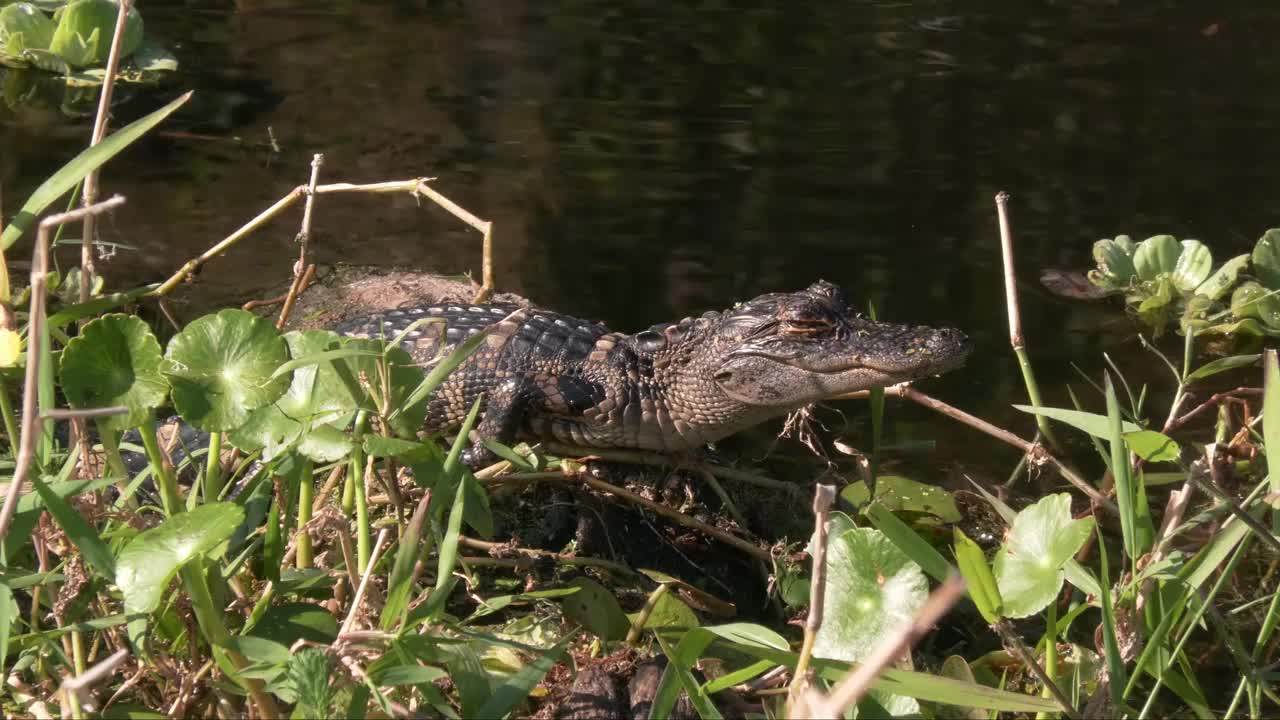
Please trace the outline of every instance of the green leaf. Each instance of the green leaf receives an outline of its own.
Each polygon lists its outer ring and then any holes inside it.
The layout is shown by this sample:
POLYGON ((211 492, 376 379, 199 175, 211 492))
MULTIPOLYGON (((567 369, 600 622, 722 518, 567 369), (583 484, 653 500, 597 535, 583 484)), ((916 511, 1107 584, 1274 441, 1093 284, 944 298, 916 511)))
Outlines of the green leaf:
POLYGON ((1261 355, 1255 354, 1248 354, 1220 358, 1207 363, 1187 375, 1184 382, 1189 383, 1198 381, 1228 370, 1254 365, 1261 355))
POLYGON ((829 537, 827 553, 827 576, 824 618, 813 649, 816 656, 851 661, 865 659, 884 637, 905 626, 923 605, 928 593, 927 581, 921 569, 879 531, 868 528, 857 528, 829 537))
POLYGON ((30 3, 18 2, 0 8, 0 44, 8 44, 11 38, 20 36, 20 45, 9 46, 6 50, 12 54, 17 54, 28 48, 48 49, 56 27, 55 23, 43 12, 30 3))
POLYGON ((1225 262, 1196 289, 1196 294, 1213 300, 1217 300, 1224 296, 1236 283, 1239 273, 1249 266, 1249 255, 1239 255, 1225 262))
POLYGON ((400 622, 412 592, 411 583, 414 568, 419 559, 428 556, 433 537, 430 533, 426 534, 427 547, 422 547, 423 528, 430 510, 425 503, 419 503, 400 540, 392 570, 387 582, 386 598, 380 618, 380 625, 383 630, 389 630, 400 622))
POLYGON ((1135 269, 1140 279, 1145 280, 1153 280, 1162 274, 1174 272, 1183 249, 1181 244, 1171 235, 1157 235, 1144 240, 1138 244, 1133 256, 1135 269))
POLYGON ((954 550, 961 575, 965 580, 968 593, 986 622, 993 625, 998 622, 1003 614, 1003 602, 997 582, 981 548, 957 527, 953 529, 954 535, 954 550))
POLYGON ((34 223, 38 215, 78 183, 89 173, 101 166, 184 104, 192 96, 189 92, 161 108, 106 137, 102 142, 83 151, 43 182, 34 192, 5 228, 0 238, 0 250, 8 250, 34 223))
POLYGON ((919 566, 930 576, 939 581, 945 581, 952 572, 951 566, 941 554, 923 538, 877 501, 867 508, 866 514, 876 528, 900 550, 919 566))
POLYGON ((564 656, 569 646, 576 637, 576 633, 571 633, 553 647, 535 657, 532 661, 527 663, 504 683, 493 690, 493 695, 477 710, 476 717, 493 718, 503 718, 532 693, 534 689, 546 675, 564 656))
MULTIPOLYGON (((944 659, 939 672, 940 676, 971 684, 976 683, 973 671, 963 657, 956 655, 951 655, 944 659)), ((987 719, 987 714, 980 708, 951 705, 940 705, 936 710, 936 717, 940 720, 983 720, 987 719)))
POLYGON ((671 707, 674 703, 675 693, 668 690, 664 691, 664 686, 671 687, 670 678, 674 678, 685 691, 699 716, 702 720, 718 719, 722 717, 717 709, 691 671, 712 639, 710 633, 698 628, 685 633, 674 650, 662 634, 657 635, 660 646, 670 660, 660 683, 659 690, 653 702, 650 716, 657 717, 669 717, 671 707), (662 696, 661 703, 658 696, 662 696))
POLYGON ((114 430, 121 431, 137 426, 149 416, 150 412, 164 403, 169 388, 159 370, 162 360, 161 348, 147 324, 138 317, 121 314, 111 314, 91 321, 65 347, 61 360, 61 373, 64 391, 71 406, 77 408, 124 406, 130 410, 127 414, 102 418, 98 424, 114 430))
POLYGON ((336 693, 329 683, 332 672, 332 663, 325 653, 315 647, 304 647, 289 658, 287 673, 298 699, 298 709, 302 717, 328 717, 336 693))
POLYGON ((427 684, 448 676, 447 672, 442 669, 430 666, 413 664, 411 665, 397 665, 379 670, 373 677, 374 682, 381 687, 427 684))
POLYGON ((12 623, 15 618, 20 616, 20 609, 17 605, 10 587, 0 580, 0 672, 5 672, 12 623))
MULTIPOLYGON (((263 460, 270 460, 296 446, 299 453, 317 462, 333 462, 346 456, 354 446, 342 431, 357 407, 338 371, 330 359, 320 359, 315 362, 296 365, 286 392, 272 404, 258 408, 242 426, 227 437, 234 446, 245 452, 263 449, 263 460)), ((340 343, 339 335, 326 331, 294 332, 285 333, 284 339, 293 357, 314 358, 327 354, 325 349, 340 343)), ((279 371, 293 362, 278 366, 271 374, 273 379, 283 381, 287 378, 279 371)))
POLYGON ((1280 295, 1276 294, 1276 290, 1268 290, 1257 283, 1251 281, 1243 283, 1233 291, 1230 304, 1230 308, 1234 317, 1242 319, 1247 318, 1254 318, 1265 324, 1267 330, 1272 332, 1280 330, 1280 295))
POLYGON ((443 590, 446 582, 452 575, 457 559, 457 551, 466 505, 467 492, 465 486, 466 480, 470 473, 463 467, 460 473, 454 471, 463 446, 478 417, 481 405, 482 397, 477 397, 459 430, 449 454, 445 461, 443 477, 458 476, 459 481, 453 495, 452 504, 448 517, 446 532, 439 545, 437 580, 435 588, 437 592, 443 590))
POLYGON ((728 623, 705 627, 704 630, 725 640, 741 645, 786 650, 790 647, 786 639, 776 632, 764 626, 755 623, 728 623))
MULTIPOLYGON (((1134 559, 1139 558, 1137 516, 1137 490, 1122 429, 1121 414, 1117 395, 1109 372, 1104 374, 1104 391, 1108 413, 1110 433, 1108 437, 1111 461, 1109 465, 1114 477, 1116 501, 1118 507, 1125 549, 1129 557, 1134 559)), ((1066 508, 1069 516, 1069 502, 1066 508)))
POLYGON ((299 639, 326 645, 331 643, 336 639, 338 632, 338 624, 333 615, 321 606, 310 603, 288 603, 269 608, 247 634, 276 642, 291 648, 299 639))
MULTIPOLYGON (((684 630, 699 626, 697 616, 689 606, 669 592, 656 589, 653 593, 662 592, 645 621, 642 630, 661 628, 684 630)), ((627 614, 629 622, 634 624, 638 618, 639 612, 627 614)))
POLYGON ((35 473, 31 477, 34 488, 44 502, 46 508, 74 545, 88 564, 109 582, 115 582, 116 572, 116 561, 110 550, 80 513, 47 486, 35 473))
POLYGON ((287 344, 270 322, 249 312, 237 309, 228 309, 197 319, 172 338, 168 346, 162 368, 171 385, 174 406, 183 419, 199 429, 212 432, 234 430, 245 424, 252 411, 276 401, 290 386, 289 377, 272 378, 273 370, 288 359, 287 344))
MULTIPOLYGON (((1108 417, 1104 415, 1060 408, 1044 407, 1037 408, 1032 406, 1014 404, 1014 408, 1027 413, 1045 416, 1076 428, 1090 435, 1105 439, 1109 437, 1108 417)), ((1123 425, 1123 432, 1137 432, 1143 429, 1137 425, 1126 420, 1123 425)))
POLYGON ((729 617, 736 615, 737 611, 736 606, 732 603, 721 599, 679 578, 657 570, 640 568, 639 573, 660 584, 668 585, 700 610, 713 614, 729 617))
POLYGON ((1198 240, 1189 239, 1181 241, 1182 248, 1172 273, 1172 280, 1176 288, 1185 293, 1195 291, 1209 277, 1213 262, 1211 252, 1198 240))
POLYGON ((290 659, 290 651, 288 647, 278 642, 255 636, 233 636, 227 640, 226 646, 230 649, 237 651, 252 662, 270 665, 286 665, 290 659))
POLYGON ((1254 274, 1267 289, 1280 289, 1280 228, 1274 228, 1266 231, 1256 244, 1251 255, 1254 274))
POLYGON ((1154 430, 1142 430, 1135 432, 1123 433, 1122 436, 1129 449, 1144 459, 1150 462, 1165 462, 1178 460, 1181 448, 1170 438, 1154 430))
POLYGON ((170 581, 179 569, 195 558, 212 550, 232 535, 244 518, 244 509, 233 503, 212 503, 198 506, 190 512, 172 516, 156 527, 140 533, 124 547, 117 560, 116 581, 123 595, 126 613, 149 613, 156 609, 170 581))
POLYGON ((1127 288, 1136 276, 1136 270, 1133 263, 1133 245, 1127 236, 1118 236, 1115 240, 1105 239, 1095 242, 1093 248, 1093 257, 1097 265, 1097 269, 1089 273, 1090 281, 1102 288, 1110 290, 1119 290, 1127 288))
POLYGON ((1016 618, 1026 617, 1040 611, 1056 598, 1065 576, 1064 566, 1083 545, 1093 529, 1093 518, 1073 520, 1070 511, 1071 497, 1065 492, 1045 498, 1019 512, 995 559, 995 574, 1005 616, 1016 618))
POLYGON ((423 373, 410 355, 401 348, 387 348, 381 340, 343 337, 342 348, 376 352, 377 356, 371 357, 366 353, 344 358, 335 364, 349 392, 361 408, 372 413, 381 413, 384 408, 390 409, 388 423, 396 434, 408 438, 415 438, 425 418, 428 403, 411 401, 410 396, 423 380, 423 373), (390 393, 384 393, 383 372, 389 373, 390 393), (364 387, 358 380, 362 377, 369 379, 364 387))
MULTIPOLYGON (((108 0, 78 0, 69 4, 57 13, 58 24, 48 48, 75 67, 100 66, 106 63, 110 49, 119 11, 118 3, 108 0)), ((120 57, 127 57, 141 44, 143 35, 143 22, 136 8, 131 8, 126 20, 124 33, 121 42, 120 57)))
MULTIPOLYGON (((877 503, 889 511, 929 514, 949 523, 959 522, 962 518, 950 493, 942 488, 895 475, 883 475, 876 478, 875 486, 877 503)), ((857 508, 866 503, 869 492, 865 483, 852 483, 841 491, 840 497, 857 508)))
POLYGON ((603 640, 612 641, 624 639, 630 627, 630 623, 613 594, 601 584, 587 577, 578 577, 570 582, 568 586, 580 588, 578 592, 564 598, 561 602, 562 612, 567 619, 574 621, 603 640))

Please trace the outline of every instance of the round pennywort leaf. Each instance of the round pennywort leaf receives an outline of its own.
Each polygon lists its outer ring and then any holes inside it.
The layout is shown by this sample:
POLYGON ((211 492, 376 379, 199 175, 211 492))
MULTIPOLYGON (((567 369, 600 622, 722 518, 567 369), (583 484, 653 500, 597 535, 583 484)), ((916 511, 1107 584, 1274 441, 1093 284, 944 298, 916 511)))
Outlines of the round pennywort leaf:
POLYGON ((289 358, 285 342, 271 323, 248 312, 236 309, 229 309, 197 319, 170 341, 161 369, 171 384, 174 405, 180 416, 193 426, 209 432, 233 430, 244 424, 252 411, 269 404, 281 397, 291 383, 289 373, 273 378, 272 373, 289 358))
POLYGON ((921 569, 878 530, 870 528, 854 528, 838 534, 834 533, 828 539, 824 620, 816 638, 814 654, 821 657, 849 661, 861 661, 877 646, 885 635, 896 631, 911 620, 925 602, 928 592, 927 581, 921 569))
POLYGON ((151 410, 164 403, 168 387, 160 372, 162 358, 160 345, 145 322, 134 316, 122 314, 110 314, 94 320, 85 325, 80 334, 69 342, 62 355, 61 370, 63 389, 71 406, 77 408, 123 406, 128 408, 128 414, 103 418, 103 424, 116 430, 124 430, 140 424, 151 410))
POLYGON ((1003 602, 1004 615, 1014 618, 1026 617, 1042 610, 1057 596, 1065 576, 1064 566, 1083 545, 1093 529, 1093 518, 1072 519, 1069 494, 1059 493, 1045 498, 1019 512, 995 560, 995 575, 1003 602))

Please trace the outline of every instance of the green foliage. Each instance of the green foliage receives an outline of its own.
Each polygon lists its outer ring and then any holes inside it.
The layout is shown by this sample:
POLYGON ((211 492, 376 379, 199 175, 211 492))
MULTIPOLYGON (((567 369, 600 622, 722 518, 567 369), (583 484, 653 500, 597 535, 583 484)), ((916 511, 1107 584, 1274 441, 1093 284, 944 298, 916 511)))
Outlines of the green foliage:
MULTIPOLYGON (((119 5, 111 0, 76 0, 55 13, 57 27, 48 46, 49 50, 74 67, 81 67, 106 64, 118 17, 119 5)), ((127 15, 120 51, 122 58, 130 56, 142 42, 143 26, 141 17, 135 6, 127 15)))
POLYGON ((824 621, 816 640, 814 651, 816 656, 851 661, 863 660, 890 629, 912 616, 922 607, 927 594, 927 581, 919 566, 913 562, 878 530, 866 528, 854 528, 829 537, 827 553, 827 574, 824 621))
POLYGON ((137 426, 165 401, 168 394, 168 385, 160 372, 162 357, 160 345, 145 322, 135 316, 113 314, 98 318, 86 324, 78 335, 68 343, 62 354, 61 371, 63 389, 71 406, 77 408, 91 408, 121 406, 128 408, 128 414, 106 417, 99 425, 115 430, 124 430, 137 426))
POLYGON ((1071 514, 1071 497, 1066 494, 1056 494, 1045 498, 1019 512, 1005 541, 997 553, 994 568, 1004 615, 1014 618, 1026 617, 1044 609, 1057 595, 1065 578, 1065 565, 1081 547, 1093 531, 1093 518, 1074 520, 1071 514))
MULTIPOLYGON (((119 10, 116 0, 77 0, 66 4, 59 3, 52 19, 38 3, 18 2, 0 8, 0 65, 14 68, 14 74, 26 69, 61 75, 68 88, 96 88, 105 82, 105 65, 108 59, 119 10)), ((144 37, 143 21, 136 6, 130 8, 121 42, 121 64, 116 76, 116 82, 150 83, 177 69, 177 60, 170 52, 144 37)))
POLYGON ((1089 280, 1100 289, 1125 296, 1126 306, 1158 334, 1176 320, 1179 331, 1244 336, 1280 336, 1280 231, 1271 228, 1258 240, 1251 254, 1232 257, 1215 268, 1211 251, 1203 243, 1193 240, 1178 241, 1170 235, 1157 235, 1136 244, 1126 236, 1100 240, 1094 244, 1093 253, 1096 267, 1088 273, 1089 280))
POLYGON ((287 345, 270 322, 243 310, 229 309, 197 319, 172 338, 166 351, 162 371, 171 383, 174 406, 185 421, 200 429, 215 432, 237 430, 247 422, 252 411, 274 402, 282 396, 290 386, 289 378, 275 376, 274 371, 289 358, 287 345))
POLYGON ((200 506, 190 512, 173 516, 156 527, 138 534, 121 550, 117 563, 117 582, 124 597, 125 611, 131 613, 150 613, 158 607, 170 581, 180 568, 195 559, 214 550, 229 538, 244 518, 244 509, 230 503, 213 503, 200 506))

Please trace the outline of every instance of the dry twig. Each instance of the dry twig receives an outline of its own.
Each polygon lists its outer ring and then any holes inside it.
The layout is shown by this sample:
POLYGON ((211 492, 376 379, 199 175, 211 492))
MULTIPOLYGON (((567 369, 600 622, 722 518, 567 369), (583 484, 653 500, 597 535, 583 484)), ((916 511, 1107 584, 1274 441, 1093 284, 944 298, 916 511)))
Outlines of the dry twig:
POLYGON ((828 530, 827 523, 830 509, 835 497, 835 485, 819 484, 815 488, 812 507, 815 517, 813 540, 812 568, 809 610, 805 625, 803 642, 790 688, 792 699, 795 703, 809 686, 808 669, 818 632, 822 626, 825 603, 826 557, 828 541, 828 530))

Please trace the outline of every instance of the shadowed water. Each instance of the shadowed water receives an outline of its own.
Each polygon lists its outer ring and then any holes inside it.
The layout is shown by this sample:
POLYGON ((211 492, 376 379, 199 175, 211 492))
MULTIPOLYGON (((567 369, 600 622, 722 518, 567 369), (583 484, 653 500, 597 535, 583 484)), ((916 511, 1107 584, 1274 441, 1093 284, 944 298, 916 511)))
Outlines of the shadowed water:
MULTIPOLYGON (((1041 267, 1085 268, 1092 240, 1121 232, 1199 237, 1224 256, 1246 250, 1277 217, 1280 60, 1273 51, 1280 8, 1242 2, 866 2, 766 4, 619 2, 237 2, 233 5, 150 1, 141 4, 149 32, 169 42, 183 65, 172 86, 127 97, 116 109, 117 126, 191 87, 197 98, 164 128, 106 168, 105 191, 127 194, 130 203, 103 225, 104 240, 132 245, 101 265, 116 288, 160 278, 304 181, 312 152, 326 153, 321 181, 367 182, 431 175, 437 188, 495 225, 498 283, 551 307, 629 330, 825 278, 894 321, 955 325, 977 343, 968 367, 928 386, 955 404, 1030 434, 1032 422, 1007 406, 1025 396, 1008 343, 992 195, 1011 191, 1027 335, 1050 400, 1064 402, 1069 359, 1097 374, 1103 349, 1137 360, 1130 326, 1112 306, 1071 303, 1048 296, 1035 281, 1041 267)), ((324 197, 315 212, 320 260, 425 267, 450 273, 479 268, 479 236, 442 212, 405 197, 324 197)), ((0 109, 0 172, 7 211, 86 142, 88 120, 67 118, 54 106, 0 109)), ((203 300, 243 299, 282 282, 292 263, 300 208, 205 269, 196 289, 203 300)), ((895 411, 894 440, 939 437, 946 454, 1001 469, 1014 456, 914 408, 895 411)))

